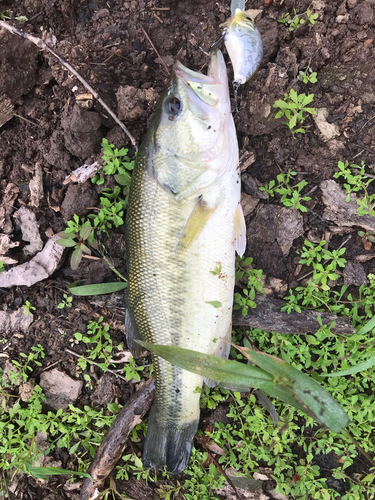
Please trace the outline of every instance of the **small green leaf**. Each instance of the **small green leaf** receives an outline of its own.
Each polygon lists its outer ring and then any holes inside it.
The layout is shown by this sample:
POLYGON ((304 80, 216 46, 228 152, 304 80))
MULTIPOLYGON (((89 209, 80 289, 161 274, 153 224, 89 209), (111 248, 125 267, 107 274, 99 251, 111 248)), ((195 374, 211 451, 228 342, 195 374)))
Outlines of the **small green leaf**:
POLYGON ((126 171, 124 174, 118 174, 114 175, 116 182, 122 186, 128 186, 130 185, 131 177, 126 171))
POLYGON ((71 259, 71 268, 72 270, 76 270, 78 267, 82 259, 82 252, 81 248, 76 248, 72 254, 71 259))
POLYGON ((75 247, 77 244, 77 242, 71 239, 61 239, 56 241, 57 244, 64 247, 75 247))
POLYGON ((222 306, 221 302, 217 301, 206 301, 206 303, 211 305, 216 308, 220 308, 222 306))
POLYGON ((82 251, 90 255, 91 255, 91 251, 90 248, 88 248, 85 244, 81 243, 80 247, 82 251))
POLYGON ((290 93, 289 95, 292 100, 296 103, 298 103, 298 97, 297 93, 294 89, 290 89, 290 93))
POLYGON ((85 225, 81 228, 80 233, 80 237, 83 239, 81 240, 86 240, 90 235, 92 230, 91 226, 87 225, 85 225))

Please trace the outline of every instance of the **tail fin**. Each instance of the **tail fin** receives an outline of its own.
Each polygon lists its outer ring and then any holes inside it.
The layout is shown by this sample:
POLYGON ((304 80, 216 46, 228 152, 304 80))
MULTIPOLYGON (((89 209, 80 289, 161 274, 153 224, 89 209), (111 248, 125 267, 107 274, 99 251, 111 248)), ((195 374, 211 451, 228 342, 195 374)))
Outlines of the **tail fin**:
POLYGON ((184 471, 188 464, 190 457, 193 444, 193 439, 199 423, 199 418, 191 422, 179 424, 175 422, 167 422, 165 414, 162 418, 158 418, 158 412, 154 405, 151 410, 149 418, 148 428, 143 451, 143 466, 157 471, 167 465, 167 470, 173 474, 178 474, 184 471))

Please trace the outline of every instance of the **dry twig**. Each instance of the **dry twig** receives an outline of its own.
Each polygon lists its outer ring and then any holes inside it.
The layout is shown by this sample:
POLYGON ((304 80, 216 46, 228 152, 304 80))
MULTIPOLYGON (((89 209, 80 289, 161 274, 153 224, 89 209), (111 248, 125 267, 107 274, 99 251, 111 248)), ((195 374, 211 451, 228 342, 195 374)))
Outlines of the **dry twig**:
POLYGON ((9 24, 3 21, 0 21, 0 26, 9 31, 23 38, 28 40, 33 43, 39 48, 47 51, 53 55, 59 62, 81 82, 84 86, 98 101, 102 106, 110 115, 121 128, 129 138, 134 147, 138 151, 137 141, 124 125, 100 97, 98 93, 92 88, 90 84, 86 82, 80 74, 67 62, 63 59, 50 48, 44 41, 39 38, 33 36, 22 32, 18 30, 9 24))
POLYGON ((158 52, 156 48, 146 31, 140 23, 140 27, 151 45, 154 51, 160 60, 162 64, 168 75, 170 74, 169 70, 164 61, 158 52))

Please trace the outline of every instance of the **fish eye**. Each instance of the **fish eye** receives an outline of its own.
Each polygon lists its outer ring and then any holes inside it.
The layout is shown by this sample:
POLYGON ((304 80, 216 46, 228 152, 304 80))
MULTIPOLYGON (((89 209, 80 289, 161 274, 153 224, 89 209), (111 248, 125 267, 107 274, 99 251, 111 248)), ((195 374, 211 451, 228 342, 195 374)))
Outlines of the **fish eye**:
POLYGON ((182 110, 182 104, 180 100, 176 97, 174 96, 170 96, 166 101, 164 107, 166 112, 169 116, 170 119, 172 119, 178 115, 179 115, 182 110))

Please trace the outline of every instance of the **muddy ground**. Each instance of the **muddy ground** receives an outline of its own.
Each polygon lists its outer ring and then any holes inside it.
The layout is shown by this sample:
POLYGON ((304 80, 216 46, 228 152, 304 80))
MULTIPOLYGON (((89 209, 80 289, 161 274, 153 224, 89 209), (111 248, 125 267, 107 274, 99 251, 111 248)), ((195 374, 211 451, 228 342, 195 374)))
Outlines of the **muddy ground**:
MULTIPOLYGON (((275 0, 271 6, 258 15, 257 24, 263 36, 264 56, 258 72, 240 91, 240 112, 235 115, 243 176, 243 191, 251 201, 247 216, 248 244, 246 254, 253 257, 255 266, 264 270, 269 283, 280 280, 272 290, 276 296, 295 286, 302 273, 297 251, 306 238, 316 242, 324 236, 330 239, 330 248, 338 248, 348 236, 346 258, 360 264, 365 274, 375 271, 375 261, 354 228, 344 228, 323 218, 322 181, 331 179, 339 160, 375 166, 375 33, 373 0, 275 0), (308 181, 304 193, 310 192, 309 211, 293 221, 298 227, 285 244, 281 244, 275 229, 282 218, 281 233, 291 225, 280 213, 276 203, 263 198, 254 189, 254 183, 264 184, 290 168, 300 173, 296 179, 308 181), (306 133, 294 139, 288 128, 275 118, 274 104, 292 85, 297 92, 314 93, 313 107, 327 109, 323 122, 330 125, 328 131, 309 118, 305 122, 306 133), (303 14, 309 6, 319 16, 314 26, 305 24, 292 32, 276 20, 294 9, 303 14), (297 80, 298 72, 309 67, 318 74, 318 82, 305 84, 297 80)), ((42 244, 63 228, 74 213, 81 216, 98 203, 103 186, 96 188, 89 183, 64 185, 63 180, 75 169, 97 159, 103 136, 116 145, 129 147, 129 155, 134 153, 128 138, 95 100, 81 96, 88 91, 54 59, 31 44, 5 31, 0 31, 0 107, 3 111, 3 122, 0 130, 0 233, 16 244, 3 254, 20 265, 30 259, 17 216, 20 207, 27 207, 35 214, 42 244), (32 204, 30 183, 39 168, 43 188, 32 204)), ((0 12, 6 12, 14 26, 38 37, 56 36, 54 50, 74 66, 124 122, 138 141, 142 141, 158 97, 168 78, 167 70, 176 56, 191 69, 198 70, 206 65, 208 49, 221 33, 220 26, 230 15, 229 0, 170 1, 68 0, 56 1, 38 0, 0 1, 0 12), (15 21, 16 16, 27 16, 28 22, 15 21), (147 32, 158 53, 154 50, 141 27, 147 32)), ((75 331, 84 332, 88 322, 102 315, 111 326, 111 335, 118 341, 124 341, 124 303, 122 293, 105 300, 75 299, 71 309, 57 309, 70 282, 82 279, 87 283, 110 281, 115 277, 103 260, 84 260, 76 271, 71 271, 67 251, 57 271, 49 278, 30 287, 0 288, 1 310, 13 311, 29 301, 34 307, 34 320, 26 332, 7 338, 7 356, 17 360, 20 352, 28 352, 33 345, 43 344, 46 354, 42 368, 33 374, 38 382, 42 370, 52 365, 76 379, 76 359, 63 353, 75 331)), ((120 227, 105 244, 119 272, 125 271, 123 234, 120 227)), ((41 489, 30 479, 24 498, 46 498, 54 489, 56 482, 41 489)), ((123 404, 135 387, 118 380, 113 382, 113 399, 123 404)), ((83 386, 79 404, 92 404, 92 389, 83 386)), ((264 0, 248 0, 247 9, 264 9, 264 0)), ((62 451, 58 458, 64 468, 68 465, 69 457, 62 451)), ((122 491, 135 496, 133 479, 122 491)), ((138 499, 151 492, 139 483, 138 499)), ((68 498, 65 490, 50 498, 68 498)), ((7 358, 2 356, 0 362, 3 367, 7 358)))

